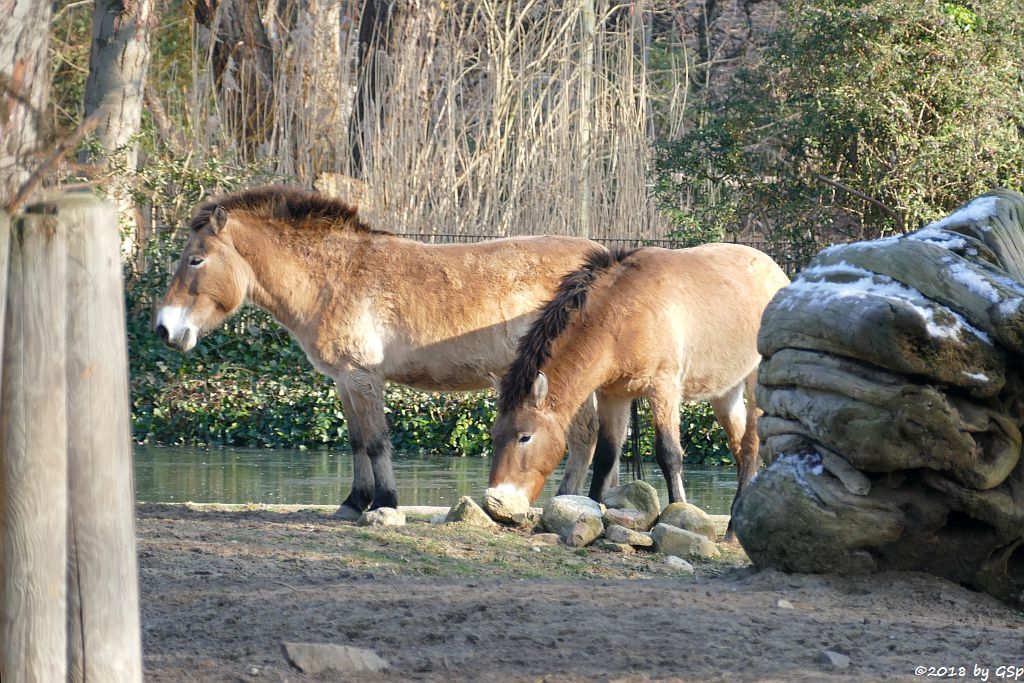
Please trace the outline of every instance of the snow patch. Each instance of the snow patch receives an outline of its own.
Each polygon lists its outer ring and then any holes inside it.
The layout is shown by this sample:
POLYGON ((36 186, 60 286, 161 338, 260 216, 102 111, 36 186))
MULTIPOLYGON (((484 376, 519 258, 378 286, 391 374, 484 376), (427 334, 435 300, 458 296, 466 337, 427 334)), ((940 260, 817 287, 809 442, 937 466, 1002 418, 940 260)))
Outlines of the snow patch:
POLYGON ((983 297, 992 303, 996 303, 1000 302, 1001 298, 997 290, 993 287, 989 281, 984 278, 974 269, 964 262, 956 262, 949 265, 949 273, 956 281, 962 284, 971 291, 983 297))
POLYGON ((978 223, 997 214, 998 203, 1002 200, 994 195, 975 199, 945 218, 929 224, 926 228, 937 228, 941 229, 951 225, 967 223, 978 223))
POLYGON ((989 382, 990 378, 983 373, 974 373, 966 371, 962 371, 961 374, 971 379, 976 380, 982 382, 989 382))
POLYGON ((933 224, 922 229, 907 235, 907 239, 911 239, 921 241, 925 241, 947 249, 953 250, 966 249, 967 243, 963 237, 941 229, 933 224))

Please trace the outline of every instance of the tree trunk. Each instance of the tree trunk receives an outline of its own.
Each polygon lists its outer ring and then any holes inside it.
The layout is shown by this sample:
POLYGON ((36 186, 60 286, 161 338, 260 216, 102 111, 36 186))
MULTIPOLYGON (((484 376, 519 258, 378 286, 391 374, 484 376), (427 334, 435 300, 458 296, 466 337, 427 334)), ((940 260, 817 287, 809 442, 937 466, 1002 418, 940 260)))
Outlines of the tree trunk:
POLYGON ((249 0, 196 0, 194 15, 197 22, 211 30, 212 62, 222 109, 221 124, 243 142, 243 149, 251 159, 260 146, 271 137, 273 130, 273 90, 274 56, 265 25, 257 4, 249 0))
MULTIPOLYGON (((86 118, 99 110, 101 118, 94 134, 107 155, 127 145, 140 128, 147 72, 150 59, 149 36, 153 21, 153 0, 96 0, 94 15, 89 74, 85 89, 84 110, 86 118)), ((126 149, 125 169, 130 173, 136 168, 137 151, 133 145, 126 149)), ((83 151, 81 162, 86 163, 96 160, 83 151)))
POLYGON ((0 5, 0 121, 0 206, 6 206, 14 196, 18 188, 28 177, 32 163, 31 157, 36 153, 41 133, 43 111, 49 86, 48 52, 48 31, 51 13, 51 3, 37 0, 9 0, 0 5))
POLYGON ((350 143, 352 151, 352 176, 357 178, 362 175, 365 163, 365 152, 371 146, 372 132, 378 125, 381 115, 377 95, 381 86, 378 76, 378 53, 385 53, 390 49, 393 23, 394 0, 366 0, 360 19, 358 37, 358 66, 359 80, 350 128, 350 143))

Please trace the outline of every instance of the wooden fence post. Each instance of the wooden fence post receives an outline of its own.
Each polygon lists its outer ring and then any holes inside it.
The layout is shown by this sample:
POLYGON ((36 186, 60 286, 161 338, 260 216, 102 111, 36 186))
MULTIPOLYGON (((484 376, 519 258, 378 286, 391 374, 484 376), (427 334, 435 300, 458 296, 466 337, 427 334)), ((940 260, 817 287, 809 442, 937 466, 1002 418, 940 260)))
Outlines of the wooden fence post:
POLYGON ((65 680, 67 667, 66 535, 67 527, 67 438, 65 393, 66 239, 54 216, 28 212, 13 219, 6 296, 7 300, 0 387, 0 468, 2 472, 3 511, 0 515, 0 542, 3 572, 0 588, 0 678, 6 683, 65 680))
POLYGON ((68 237, 67 377, 68 463, 70 493, 68 582, 69 586, 70 652, 69 681, 140 682, 142 677, 138 581, 134 526, 134 500, 129 409, 126 330, 120 258, 120 233, 115 206, 87 194, 75 194, 51 202, 68 237))

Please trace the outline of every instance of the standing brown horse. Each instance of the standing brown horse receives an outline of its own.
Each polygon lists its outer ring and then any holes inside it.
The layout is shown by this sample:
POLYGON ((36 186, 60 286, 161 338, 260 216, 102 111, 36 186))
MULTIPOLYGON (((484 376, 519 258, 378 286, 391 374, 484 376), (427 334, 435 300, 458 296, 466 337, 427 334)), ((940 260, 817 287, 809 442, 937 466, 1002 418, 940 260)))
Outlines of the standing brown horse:
MULTIPOLYGON (((504 372, 513 358, 517 341, 532 322, 541 304, 552 296, 561 277, 579 266, 589 251, 603 248, 588 240, 566 237, 522 237, 465 245, 427 245, 367 227, 348 204, 315 194, 281 187, 266 187, 220 197, 198 207, 191 222, 191 232, 156 319, 156 331, 166 344, 183 352, 192 348, 202 334, 218 326, 247 300, 267 311, 294 336, 316 369, 335 380, 348 424, 354 460, 353 488, 338 513, 349 517, 369 507, 395 507, 397 502, 383 401, 385 379, 425 390, 458 391, 488 387, 488 372, 504 372)), ((597 437, 593 414, 582 411, 569 433, 571 455, 563 488, 581 488, 597 437)))
POLYGON ((742 245, 716 244, 674 251, 650 247, 617 254, 595 249, 580 269, 567 275, 519 344, 515 360, 499 386, 498 417, 492 428, 494 451, 489 485, 510 487, 534 500, 565 451, 565 426, 590 393, 597 391, 599 430, 590 497, 600 501, 608 475, 617 464, 628 421, 630 400, 642 396, 650 401, 656 434, 655 455, 667 482, 670 502, 684 501, 679 420, 679 401, 710 399, 718 422, 724 427, 739 470, 739 492, 756 473, 758 442, 753 391, 759 359, 755 341, 763 311, 775 292, 789 283, 785 274, 766 254, 742 245))

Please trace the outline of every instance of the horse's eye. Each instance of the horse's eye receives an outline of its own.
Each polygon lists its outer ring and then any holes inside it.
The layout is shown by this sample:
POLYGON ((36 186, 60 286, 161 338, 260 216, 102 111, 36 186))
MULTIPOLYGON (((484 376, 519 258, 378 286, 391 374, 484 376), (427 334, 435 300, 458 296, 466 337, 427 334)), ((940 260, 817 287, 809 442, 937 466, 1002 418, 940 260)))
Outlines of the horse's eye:
POLYGON ((532 434, 528 434, 524 433, 519 435, 518 441, 521 445, 527 443, 532 439, 532 434))
POLYGON ((189 266, 196 267, 200 266, 204 263, 204 259, 200 257, 192 257, 189 262, 189 266))

